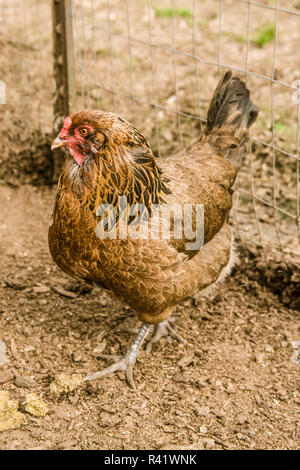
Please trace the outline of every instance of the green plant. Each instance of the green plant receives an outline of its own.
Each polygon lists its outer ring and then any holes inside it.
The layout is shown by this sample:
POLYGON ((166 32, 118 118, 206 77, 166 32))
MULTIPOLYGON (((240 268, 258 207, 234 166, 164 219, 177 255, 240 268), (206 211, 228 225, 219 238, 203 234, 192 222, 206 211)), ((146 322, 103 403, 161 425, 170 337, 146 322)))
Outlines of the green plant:
POLYGON ((275 37, 276 27, 275 29, 275 24, 267 24, 269 25, 264 25, 257 31, 256 35, 252 40, 257 46, 261 48, 266 44, 272 41, 274 41, 275 37))
POLYGON ((153 8, 157 17, 172 17, 173 15, 177 17, 189 18, 193 17, 193 13, 190 10, 186 9, 174 8, 174 10, 171 8, 165 8, 153 7, 153 8))
POLYGON ((279 132, 287 134, 290 134, 291 132, 291 128, 287 125, 281 122, 275 122, 274 125, 274 129, 279 132))

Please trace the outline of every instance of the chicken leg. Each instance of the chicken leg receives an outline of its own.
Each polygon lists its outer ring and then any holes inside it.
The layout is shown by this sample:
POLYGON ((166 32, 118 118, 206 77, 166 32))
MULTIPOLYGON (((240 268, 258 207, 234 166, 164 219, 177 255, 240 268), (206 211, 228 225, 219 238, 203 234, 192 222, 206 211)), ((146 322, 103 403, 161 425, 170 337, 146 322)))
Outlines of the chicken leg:
POLYGON ((140 349, 145 339, 150 331, 154 326, 150 324, 144 323, 143 324, 136 337, 128 352, 122 359, 118 360, 110 366, 101 371, 97 372, 94 374, 85 377, 82 381, 90 381, 114 372, 118 370, 124 370, 128 384, 134 389, 136 388, 133 376, 133 369, 140 349))
POLYGON ((136 388, 133 376, 133 369, 140 349, 149 332, 154 328, 153 337, 149 342, 146 349, 147 353, 151 352, 152 345, 160 340, 164 336, 169 334, 179 341, 185 343, 187 342, 180 336, 176 332, 171 326, 168 319, 156 324, 155 326, 144 322, 129 350, 123 358, 119 359, 110 366, 102 370, 84 378, 83 381, 90 381, 104 376, 119 370, 124 370, 128 384, 134 389, 136 388))
POLYGON ((151 352, 153 344, 154 344, 160 341, 160 339, 164 336, 171 336, 177 340, 177 341, 182 343, 187 344, 186 340, 179 335, 173 328, 170 324, 170 323, 173 319, 174 322, 174 319, 170 318, 161 322, 154 326, 154 330, 153 335, 151 339, 148 343, 146 347, 146 352, 149 353, 151 352))

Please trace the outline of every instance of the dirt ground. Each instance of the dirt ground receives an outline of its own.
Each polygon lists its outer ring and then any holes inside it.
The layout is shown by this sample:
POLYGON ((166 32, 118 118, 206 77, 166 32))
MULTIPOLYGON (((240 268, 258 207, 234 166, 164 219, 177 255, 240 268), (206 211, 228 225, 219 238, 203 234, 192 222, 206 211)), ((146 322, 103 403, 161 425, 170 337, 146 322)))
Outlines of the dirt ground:
MULTIPOLYGON (((299 194, 299 161, 271 148, 272 143, 289 153, 297 153, 297 106, 291 107, 291 90, 276 84, 274 88, 274 135, 272 131, 270 83, 260 78, 272 74, 274 43, 270 42, 259 49, 251 39, 248 60, 249 70, 259 75, 249 77, 249 87, 261 111, 251 135, 266 143, 252 142, 252 153, 247 158, 237 185, 241 190, 237 195, 232 221, 236 233, 240 260, 233 272, 213 298, 196 297, 178 306, 174 314, 174 327, 188 344, 167 337, 154 347, 151 353, 141 352, 135 368, 136 392, 129 388, 122 373, 80 385, 72 391, 55 394, 51 385, 59 373, 83 376, 101 369, 111 362, 105 356, 125 353, 139 326, 134 312, 108 293, 69 278, 56 267, 50 256, 47 244, 47 234, 54 202, 55 187, 50 184, 53 163, 50 148, 52 125, 52 100, 51 17, 49 0, 12 0, 4 5, 0 22, 0 77, 7 83, 7 104, 0 109, 0 196, 1 200, 0 243, 0 392, 8 391, 10 400, 16 400, 22 426, 1 432, 1 394, 0 399, 0 449, 300 449, 300 392, 298 354, 296 344, 300 339, 299 271, 296 218, 299 194), (31 415, 23 406, 29 393, 34 393, 48 407, 44 416, 31 415), (262 204, 248 195, 252 191, 268 204, 262 204), (271 209, 274 201, 284 212, 271 209)), ((156 153, 169 154, 192 140, 199 132, 199 121, 184 116, 178 121, 175 110, 203 117, 218 76, 217 66, 198 61, 198 94, 193 53, 193 18, 188 15, 175 17, 176 47, 191 55, 176 55, 177 91, 174 82, 174 57, 172 53, 172 18, 152 14, 152 42, 163 44, 167 49, 153 48, 155 75, 153 84, 150 52, 143 43, 132 42, 129 55, 127 12, 122 1, 111 2, 110 26, 115 34, 111 44, 107 28, 107 2, 86 0, 76 3, 74 20, 79 107, 90 106, 113 110, 135 123, 149 139, 156 153), (114 76, 113 86, 122 93, 132 94, 149 104, 155 94, 158 109, 103 90, 86 77, 94 78, 108 89, 114 76), (93 27, 92 2, 95 9, 93 27)), ((208 62, 217 62, 221 54, 222 62, 241 69, 245 68, 248 7, 246 3, 229 0, 223 3, 222 45, 218 48, 220 3, 204 0, 197 3, 196 54, 208 62)), ((299 16, 279 12, 276 79, 289 84, 299 78, 299 16)), ((130 1, 131 34, 140 41, 149 41, 149 20, 147 2, 136 2, 134 10, 130 1)), ((261 26, 274 22, 274 10, 251 6, 251 38, 255 38, 261 26)), ((279 6, 299 11, 299 0, 282 0, 279 6)), ((192 11, 193 0, 182 0, 176 5, 192 11)), ((171 2, 162 0, 159 6, 166 7, 171 2)))
POLYGON ((54 189, 26 186, 16 189, 1 186, 0 191, 2 203, 0 285, 0 338, 6 343, 8 363, 0 368, 0 381, 5 371, 9 380, 0 385, 0 390, 8 390, 12 399, 24 400, 27 393, 34 392, 47 404, 49 411, 44 417, 37 418, 27 413, 22 428, 0 432, 0 449, 7 449, 237 449, 299 449, 299 365, 292 362, 292 342, 300 339, 299 311, 285 306, 276 294, 256 280, 252 260, 244 256, 224 285, 213 299, 195 298, 177 307, 174 317, 176 329, 189 344, 165 338, 149 354, 141 351, 135 370, 137 391, 130 390, 121 372, 80 386, 74 391, 58 396, 51 392, 50 384, 58 373, 85 375, 101 369, 108 363, 101 355, 125 353, 138 325, 134 312, 104 291, 79 284, 62 274, 52 261, 47 248, 47 234, 54 194, 54 189))

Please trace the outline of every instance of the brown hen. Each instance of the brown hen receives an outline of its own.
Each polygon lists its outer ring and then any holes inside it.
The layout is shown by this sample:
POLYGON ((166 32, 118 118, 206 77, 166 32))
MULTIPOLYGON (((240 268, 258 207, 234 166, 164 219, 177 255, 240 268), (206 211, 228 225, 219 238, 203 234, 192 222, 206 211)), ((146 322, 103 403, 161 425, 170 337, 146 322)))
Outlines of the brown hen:
POLYGON ((106 369, 84 379, 91 380, 119 369, 125 370, 127 380, 134 388, 133 369, 139 349, 151 328, 156 324, 156 332, 151 342, 158 340, 166 329, 173 331, 167 321, 174 307, 183 300, 223 280, 233 265, 233 241, 227 218, 232 205, 233 186, 244 153, 250 125, 255 121, 258 111, 249 98, 249 92, 243 82, 227 71, 217 86, 208 113, 206 128, 195 143, 181 152, 168 158, 155 158, 145 137, 133 126, 115 114, 101 111, 80 111, 66 119, 63 127, 52 148, 65 147, 67 151, 65 162, 60 175, 52 225, 49 231, 49 247, 54 260, 60 268, 71 276, 89 281, 111 290, 133 308, 143 324, 136 339, 125 357, 106 369), (198 207, 204 207, 204 216, 198 219, 198 207), (155 218, 157 225, 150 225, 155 218))

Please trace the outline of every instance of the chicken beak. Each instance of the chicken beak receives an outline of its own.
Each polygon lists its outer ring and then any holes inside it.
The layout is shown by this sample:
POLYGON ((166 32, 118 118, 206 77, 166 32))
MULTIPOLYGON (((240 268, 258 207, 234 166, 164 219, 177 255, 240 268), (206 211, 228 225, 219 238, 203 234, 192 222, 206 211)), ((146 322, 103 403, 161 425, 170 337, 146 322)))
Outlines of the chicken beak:
POLYGON ((52 143, 51 149, 52 151, 59 148, 63 147, 67 145, 67 142, 58 137, 56 137, 52 143))

